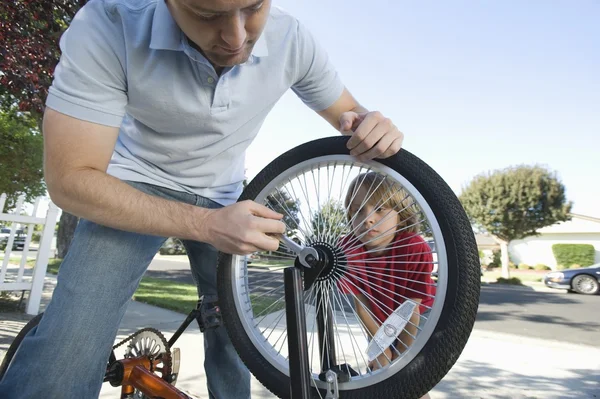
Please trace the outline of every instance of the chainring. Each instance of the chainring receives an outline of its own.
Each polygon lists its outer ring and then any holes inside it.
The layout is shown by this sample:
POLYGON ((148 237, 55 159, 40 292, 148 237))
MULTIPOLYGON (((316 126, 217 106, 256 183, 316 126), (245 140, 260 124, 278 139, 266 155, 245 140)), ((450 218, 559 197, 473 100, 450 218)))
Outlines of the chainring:
MULTIPOLYGON (((124 357, 127 358, 144 357, 145 356, 149 357, 153 360, 159 359, 162 361, 157 366, 150 370, 152 372, 162 379, 169 382, 172 374, 172 361, 171 352, 167 340, 160 331, 152 328, 146 328, 136 332, 126 339, 115 346, 115 348, 128 342, 124 357)), ((136 389, 134 393, 134 398, 139 399, 150 399, 141 392, 136 389)))

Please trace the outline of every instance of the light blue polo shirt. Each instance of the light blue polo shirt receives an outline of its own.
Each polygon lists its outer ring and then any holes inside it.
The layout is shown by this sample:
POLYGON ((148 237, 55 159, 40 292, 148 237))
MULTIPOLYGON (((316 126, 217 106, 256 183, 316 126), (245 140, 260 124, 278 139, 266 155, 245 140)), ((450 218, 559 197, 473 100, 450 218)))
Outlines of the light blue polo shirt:
MULTIPOLYGON (((207 60, 191 46, 172 18, 164 0, 91 0, 79 11, 60 41, 61 56, 47 100, 47 106, 75 118, 121 128, 108 170, 109 174, 121 179, 147 183, 204 196, 225 205, 235 202, 241 192, 244 177, 245 151, 258 132, 267 114, 286 91, 291 88, 305 104, 316 111, 323 110, 333 104, 343 92, 343 84, 324 51, 296 18, 273 6, 267 24, 248 61, 244 64, 226 69, 219 77, 207 60)), ((85 141, 85 132, 81 132, 81 139, 85 141)))

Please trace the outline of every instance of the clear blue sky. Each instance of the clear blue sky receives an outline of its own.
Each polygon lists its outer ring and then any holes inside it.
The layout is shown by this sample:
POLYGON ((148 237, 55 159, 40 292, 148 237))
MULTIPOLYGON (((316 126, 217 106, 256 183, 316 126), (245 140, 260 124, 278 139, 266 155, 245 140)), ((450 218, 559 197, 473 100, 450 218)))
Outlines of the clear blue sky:
MULTIPOLYGON (((527 0, 427 2, 398 0, 272 0, 275 4, 294 14, 308 27, 327 50, 347 87, 363 105, 372 110, 379 110, 391 118, 405 135, 404 147, 430 164, 458 193, 476 174, 517 164, 539 164, 557 172, 567 189, 568 199, 574 202, 573 212, 600 217, 600 22, 600 0, 543 1, 527 0)), ((250 178, 279 154, 305 141, 338 133, 305 106, 290 92, 284 96, 267 119, 259 136, 250 147, 247 159, 247 173, 250 178)))

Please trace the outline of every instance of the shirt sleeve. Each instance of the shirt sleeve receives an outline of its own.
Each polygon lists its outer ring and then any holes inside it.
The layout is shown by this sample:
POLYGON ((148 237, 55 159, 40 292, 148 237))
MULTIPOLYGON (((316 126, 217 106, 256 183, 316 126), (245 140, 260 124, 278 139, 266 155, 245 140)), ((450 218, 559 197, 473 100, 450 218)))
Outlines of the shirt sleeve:
POLYGON ((100 124, 117 127, 121 124, 127 102, 126 86, 125 49, 122 24, 116 11, 106 12, 104 0, 92 0, 79 10, 60 40, 61 58, 54 71, 54 78, 45 104, 54 110, 76 118, 100 124))
POLYGON ((305 26, 298 22, 297 49, 297 70, 295 82, 292 86, 292 90, 307 106, 316 111, 321 111, 332 105, 342 94, 344 86, 336 70, 330 61, 327 53, 316 41, 312 35, 305 26))

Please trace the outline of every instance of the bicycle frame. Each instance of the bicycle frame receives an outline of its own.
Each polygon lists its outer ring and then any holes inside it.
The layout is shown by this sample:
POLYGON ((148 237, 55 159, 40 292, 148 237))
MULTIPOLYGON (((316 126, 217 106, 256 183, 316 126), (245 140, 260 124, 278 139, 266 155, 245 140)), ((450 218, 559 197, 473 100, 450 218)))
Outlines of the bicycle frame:
POLYGON ((137 389, 149 397, 160 397, 166 399, 192 399, 191 397, 181 392, 168 382, 160 378, 148 370, 155 367, 159 361, 152 361, 147 357, 139 357, 126 359, 119 361, 123 366, 124 370, 124 377, 122 383, 121 398, 126 398, 133 394, 135 389, 137 389))

